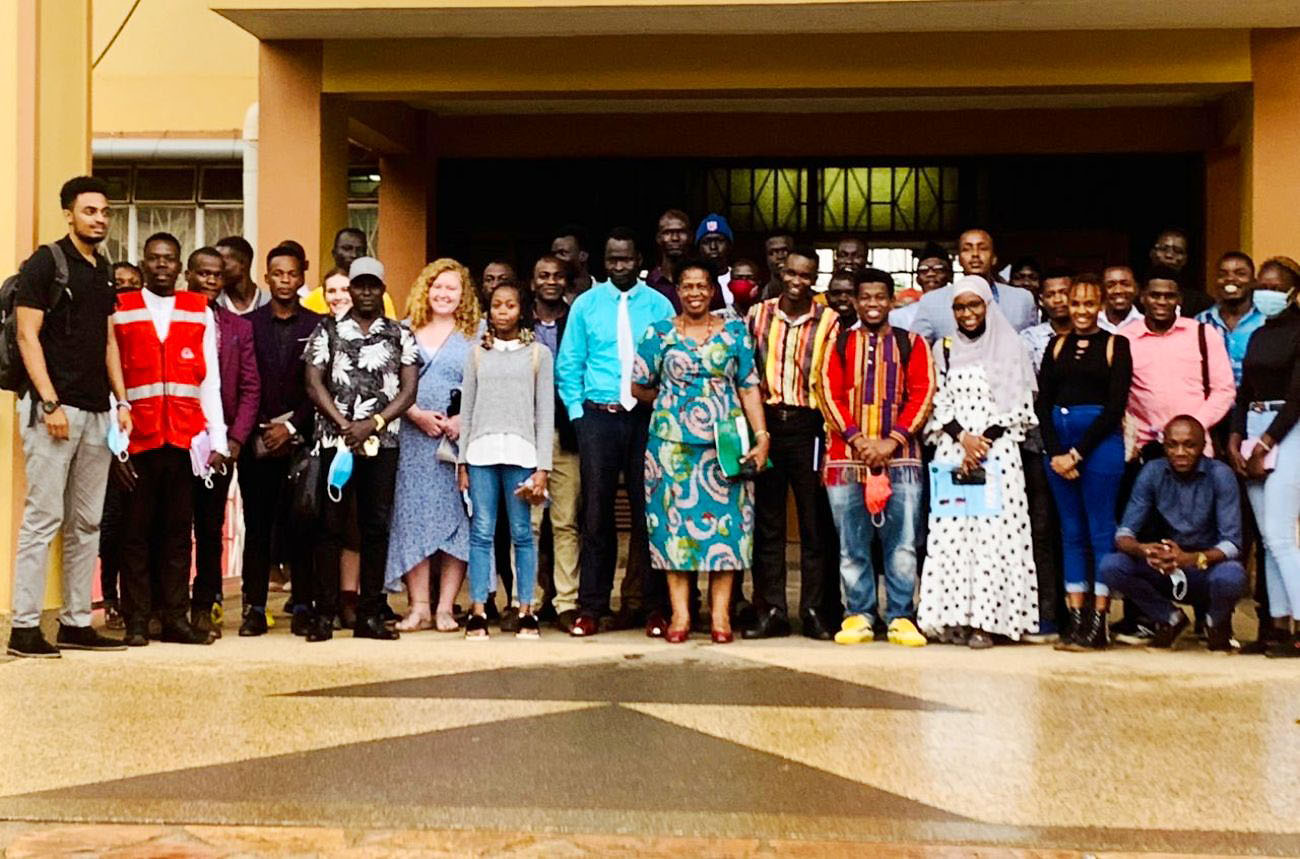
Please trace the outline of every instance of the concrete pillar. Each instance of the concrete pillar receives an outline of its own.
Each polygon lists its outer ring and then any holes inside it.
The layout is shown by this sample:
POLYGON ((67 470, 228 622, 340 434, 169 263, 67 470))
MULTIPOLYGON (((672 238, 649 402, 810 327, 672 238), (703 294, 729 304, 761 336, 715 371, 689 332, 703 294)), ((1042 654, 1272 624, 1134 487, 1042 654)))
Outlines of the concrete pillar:
POLYGON ((1257 259, 1279 254, 1300 255, 1300 214, 1294 202, 1300 198, 1300 29, 1253 30, 1251 40, 1253 90, 1253 122, 1250 159, 1250 250, 1257 259))
MULTIPOLYGON (((346 225, 347 163, 348 159, 347 116, 343 101, 321 94, 321 43, 312 41, 270 41, 259 44, 259 157, 257 246, 262 254, 284 239, 293 238, 303 245, 312 264, 311 277, 313 284, 328 267, 327 259, 334 232, 346 225)), ((254 269, 260 273, 265 268, 258 259, 254 269)))
POLYGON ((429 221, 428 211, 432 203, 432 167, 430 159, 423 153, 382 155, 379 164, 380 174, 378 224, 382 260, 386 268, 387 285, 400 317, 405 315, 406 301, 415 278, 428 261, 427 244, 429 221))
MULTIPOLYGON (((56 239, 67 231, 57 194, 64 180, 90 170, 91 0, 13 0, 0 4, 0 114, 11 119, 0 127, 0 261, 0 272, 12 273, 40 241, 56 239)), ((0 556, 10 560, 0 568, 0 616, 8 616, 12 607, 12 564, 25 492, 23 465, 12 395, 0 394, 0 523, 0 556)), ((60 586, 57 575, 49 576, 46 606, 58 606, 60 586)), ((58 570, 58 557, 53 558, 52 568, 58 570)))

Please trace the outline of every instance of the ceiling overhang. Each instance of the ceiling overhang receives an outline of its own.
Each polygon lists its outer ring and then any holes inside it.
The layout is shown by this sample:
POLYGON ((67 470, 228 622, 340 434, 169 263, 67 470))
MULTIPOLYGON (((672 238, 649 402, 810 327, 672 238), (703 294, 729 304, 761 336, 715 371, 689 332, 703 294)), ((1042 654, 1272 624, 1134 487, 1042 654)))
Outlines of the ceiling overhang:
POLYGON ((403 0, 213 0, 214 10, 261 40, 536 37, 647 34, 701 34, 868 33, 946 31, 1117 30, 1222 29, 1300 27, 1300 2, 1289 0, 1183 0, 1173 3, 1150 0, 850 0, 846 2, 767 0, 710 3, 697 0, 638 0, 616 3, 605 0, 443 0, 439 2, 403 0))

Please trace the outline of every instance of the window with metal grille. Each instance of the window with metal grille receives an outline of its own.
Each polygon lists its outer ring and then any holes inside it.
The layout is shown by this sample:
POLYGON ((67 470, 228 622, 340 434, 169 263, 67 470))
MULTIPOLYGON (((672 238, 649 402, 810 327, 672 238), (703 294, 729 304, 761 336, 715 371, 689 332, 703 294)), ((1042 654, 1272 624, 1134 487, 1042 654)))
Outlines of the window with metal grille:
POLYGON ((777 229, 803 232, 808 226, 808 169, 797 167, 724 167, 709 170, 707 182, 707 197, 709 209, 724 215, 734 230, 750 232, 770 232, 777 229))
POLYGON ((818 200, 816 208, 824 231, 832 232, 901 233, 950 231, 958 225, 957 167, 923 166, 868 166, 863 167, 825 167, 818 171, 818 200))

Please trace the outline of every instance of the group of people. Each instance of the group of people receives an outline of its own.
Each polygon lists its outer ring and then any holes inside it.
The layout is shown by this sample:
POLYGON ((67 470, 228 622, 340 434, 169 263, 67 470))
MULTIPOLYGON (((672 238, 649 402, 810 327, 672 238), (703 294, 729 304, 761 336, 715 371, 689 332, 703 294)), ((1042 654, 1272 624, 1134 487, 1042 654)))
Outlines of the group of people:
POLYGON ((791 635, 785 533, 790 496, 799 527, 799 630, 811 639, 920 646, 936 641, 983 649, 1005 641, 1056 641, 1060 650, 1096 650, 1118 640, 1169 648, 1194 623, 1211 650, 1239 650, 1230 622, 1255 560, 1260 631, 1250 650, 1298 657, 1300 476, 1300 264, 1278 256, 1259 266, 1236 250, 1221 257, 1212 298, 1187 284, 1188 237, 1175 229, 1158 236, 1141 277, 1128 264, 1082 273, 1021 260, 1000 273, 992 235, 976 228, 958 236, 956 262, 937 244, 916 252, 915 287, 899 288, 856 236, 838 242, 828 286, 819 292, 819 254, 784 234, 766 239, 766 268, 732 256, 734 237, 724 216, 665 211, 656 225, 656 259, 644 260, 634 231, 613 229, 600 249, 605 280, 593 276, 583 230, 566 226, 527 272, 495 259, 476 280, 460 261, 438 258, 418 274, 400 319, 362 232, 341 230, 331 250, 335 267, 311 290, 303 247, 287 240, 265 254, 265 291, 252 280, 252 248, 238 236, 188 254, 165 232, 145 240, 141 266, 110 266, 97 251, 109 218, 104 186, 81 176, 62 189, 69 236, 36 251, 16 279, 17 342, 26 376, 19 408, 29 487, 16 561, 15 613, 8 652, 29 657, 168 641, 201 644, 220 636, 222 533, 230 481, 238 479, 244 512, 242 636, 265 634, 271 569, 290 570, 293 633, 321 642, 342 628, 381 641, 426 628, 484 640, 493 628, 534 639, 548 623, 577 638, 635 626, 675 644, 704 631, 717 643, 791 635), (64 606, 53 646, 38 628, 50 544, 62 529, 64 606), (108 638, 90 627, 90 591, 97 548, 102 555, 105 600, 126 638, 108 638), (616 497, 624 486, 631 519, 618 613, 612 599, 620 551, 616 497), (385 594, 406 592, 408 613, 398 618, 385 594), (1112 595, 1124 596, 1123 620, 1108 623, 1112 595), (467 612, 455 602, 468 576, 467 612))

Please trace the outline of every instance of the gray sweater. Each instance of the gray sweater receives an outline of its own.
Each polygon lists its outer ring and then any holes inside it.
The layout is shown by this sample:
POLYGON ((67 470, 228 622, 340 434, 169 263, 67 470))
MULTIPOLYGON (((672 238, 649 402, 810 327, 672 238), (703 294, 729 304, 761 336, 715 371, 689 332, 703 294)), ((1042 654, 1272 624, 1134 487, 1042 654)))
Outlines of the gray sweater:
POLYGON ((553 359, 550 350, 538 342, 511 351, 485 350, 477 340, 471 347, 463 377, 459 461, 465 463, 465 452, 474 440, 485 435, 502 433, 516 435, 533 442, 536 450, 538 470, 552 469, 552 444, 554 429, 553 359))

